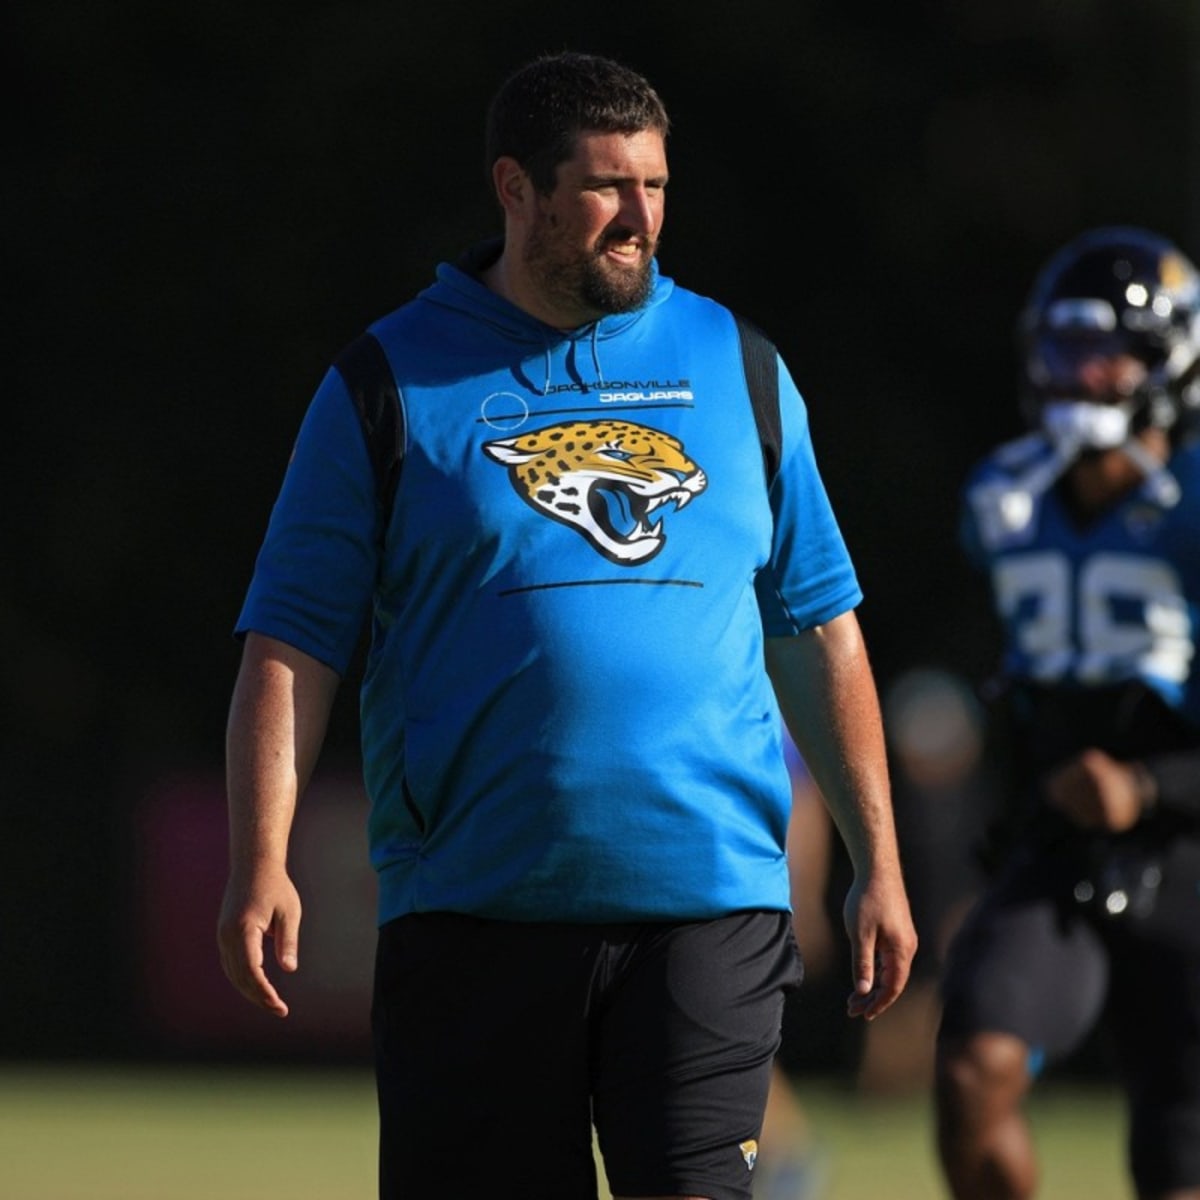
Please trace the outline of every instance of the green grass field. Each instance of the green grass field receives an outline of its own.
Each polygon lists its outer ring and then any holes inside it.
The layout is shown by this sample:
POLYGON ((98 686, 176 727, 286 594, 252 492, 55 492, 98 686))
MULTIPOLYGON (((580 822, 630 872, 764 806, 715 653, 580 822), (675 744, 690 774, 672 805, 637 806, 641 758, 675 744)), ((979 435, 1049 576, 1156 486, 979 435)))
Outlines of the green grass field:
MULTIPOLYGON (((374 1200, 375 1113, 372 1080, 362 1072, 71 1069, 0 1067, 0 1196, 14 1200, 374 1200)), ((925 1101, 867 1102, 835 1087, 814 1083, 801 1089, 829 1171, 824 1200, 863 1200, 883 1194, 890 1200, 933 1200, 942 1195, 931 1156, 929 1113, 925 1101)), ((1059 1200, 1129 1200, 1122 1167, 1122 1121, 1118 1104, 1111 1092, 1057 1089, 1042 1094, 1034 1104, 1036 1134, 1043 1157, 1043 1195, 1059 1200)))

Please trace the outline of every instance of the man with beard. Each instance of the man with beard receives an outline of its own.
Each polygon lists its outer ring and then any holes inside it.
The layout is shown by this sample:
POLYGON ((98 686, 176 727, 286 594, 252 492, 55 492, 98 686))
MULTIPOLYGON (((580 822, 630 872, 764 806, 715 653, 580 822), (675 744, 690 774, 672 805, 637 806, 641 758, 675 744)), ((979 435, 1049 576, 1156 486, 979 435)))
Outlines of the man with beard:
POLYGON ((285 865, 292 815, 318 755, 335 689, 370 613, 372 637, 360 702, 371 855, 379 877, 379 939, 373 1019, 380 1112, 380 1195, 388 1199, 488 1195, 594 1200, 593 1126, 615 1197, 747 1199, 786 993, 802 975, 791 927, 785 841, 791 788, 781 746, 781 711, 831 808, 856 868, 845 916, 855 967, 848 1012, 874 1019, 903 990, 916 944, 898 862, 875 687, 854 611, 861 591, 816 469, 803 405, 787 371, 761 334, 750 377, 741 350, 747 331, 726 308, 674 285, 656 266, 667 179, 665 108, 642 77, 602 57, 564 53, 532 61, 503 84, 488 113, 488 167, 505 222, 503 239, 474 248, 410 303, 379 320, 325 378, 304 420, 236 630, 246 640, 227 733, 232 865, 218 930, 224 970, 245 997, 281 1017, 289 1010, 263 967, 266 937, 283 972, 297 969, 300 902, 285 865), (363 354, 382 367, 386 387, 363 384, 363 354), (751 399, 771 395, 764 438, 751 399))

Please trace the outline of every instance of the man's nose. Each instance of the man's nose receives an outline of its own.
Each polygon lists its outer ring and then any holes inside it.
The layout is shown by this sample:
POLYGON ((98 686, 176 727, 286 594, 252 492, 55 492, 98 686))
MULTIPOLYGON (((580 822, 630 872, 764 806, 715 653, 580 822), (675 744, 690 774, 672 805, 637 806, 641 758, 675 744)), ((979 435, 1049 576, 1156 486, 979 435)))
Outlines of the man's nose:
POLYGON ((656 207, 646 189, 639 187, 632 187, 624 194, 620 217, 622 223, 628 226, 633 232, 645 235, 652 233, 656 227, 657 219, 656 207))

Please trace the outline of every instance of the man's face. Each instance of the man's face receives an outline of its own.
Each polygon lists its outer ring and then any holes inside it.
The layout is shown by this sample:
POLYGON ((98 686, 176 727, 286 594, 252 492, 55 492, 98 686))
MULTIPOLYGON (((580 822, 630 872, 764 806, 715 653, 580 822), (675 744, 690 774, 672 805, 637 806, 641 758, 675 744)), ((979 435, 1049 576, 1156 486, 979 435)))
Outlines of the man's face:
POLYGON ((1037 373, 1041 387, 1049 395, 1057 399, 1100 404, 1120 404, 1129 401, 1146 382, 1149 372, 1147 365, 1128 350, 1119 336, 1104 334, 1052 335, 1040 337, 1035 346, 1037 373))
POLYGON ((557 167, 556 186, 550 195, 536 197, 537 209, 524 249, 524 262, 542 300, 562 328, 572 328, 611 313, 631 311, 643 305, 651 288, 651 267, 663 221, 667 170, 664 140, 659 133, 648 130, 629 135, 586 131, 578 136, 573 156, 557 167))
POLYGON ((1121 403, 1129 400, 1146 381, 1148 374, 1146 365, 1132 355, 1126 353, 1097 355, 1085 358, 1077 366, 1077 376, 1089 399, 1099 403, 1121 403))
POLYGON ((1138 390, 1145 384, 1148 374, 1147 366, 1131 354, 1114 351, 1111 346, 1091 347, 1083 342, 1068 346, 1058 358, 1060 373, 1058 398, 1050 400, 1042 409, 1042 428, 1061 450, 1085 458, 1092 458, 1123 447, 1129 441, 1138 390))

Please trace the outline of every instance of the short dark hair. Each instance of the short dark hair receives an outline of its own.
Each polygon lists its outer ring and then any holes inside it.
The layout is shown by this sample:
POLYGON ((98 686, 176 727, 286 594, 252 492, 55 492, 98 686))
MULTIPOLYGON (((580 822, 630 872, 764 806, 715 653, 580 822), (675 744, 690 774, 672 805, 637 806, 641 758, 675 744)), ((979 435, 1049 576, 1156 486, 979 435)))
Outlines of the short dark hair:
POLYGON ((486 168, 489 178, 493 165, 501 156, 510 156, 519 162, 539 192, 549 194, 555 187, 557 166, 572 155, 576 136, 584 130, 629 134, 651 129, 666 137, 670 122, 661 99, 647 81, 636 72, 602 56, 573 52, 561 52, 536 58, 510 75, 494 96, 488 109, 486 131, 486 168))

